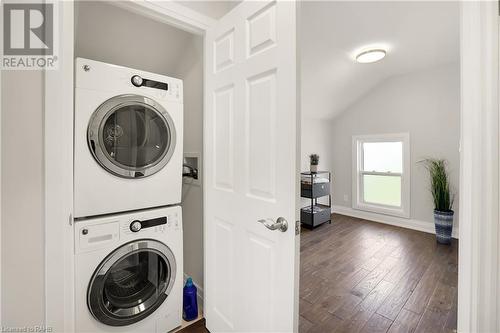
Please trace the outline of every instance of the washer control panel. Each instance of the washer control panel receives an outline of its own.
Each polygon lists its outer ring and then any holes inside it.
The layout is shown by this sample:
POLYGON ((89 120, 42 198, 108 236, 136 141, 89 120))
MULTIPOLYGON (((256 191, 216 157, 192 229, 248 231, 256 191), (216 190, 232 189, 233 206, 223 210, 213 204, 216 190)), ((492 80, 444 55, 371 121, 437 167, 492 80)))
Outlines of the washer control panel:
POLYGON ((169 218, 165 217, 160 217, 158 218, 149 219, 143 220, 135 220, 130 223, 130 228, 129 226, 130 231, 134 232, 138 232, 143 229, 150 228, 158 226, 166 225, 169 218))
POLYGON ((141 232, 165 232, 169 228, 179 229, 179 223, 178 214, 174 213, 166 216, 156 217, 148 219, 132 219, 128 222, 122 223, 121 226, 121 232, 125 234, 133 234, 141 232))
POLYGON ((74 228, 75 246, 75 253, 82 253, 107 248, 115 248, 125 242, 137 239, 159 239, 169 242, 182 234, 182 210, 180 206, 172 206, 170 207, 146 210, 139 212, 131 212, 125 214, 90 218, 83 220, 75 220, 74 228))

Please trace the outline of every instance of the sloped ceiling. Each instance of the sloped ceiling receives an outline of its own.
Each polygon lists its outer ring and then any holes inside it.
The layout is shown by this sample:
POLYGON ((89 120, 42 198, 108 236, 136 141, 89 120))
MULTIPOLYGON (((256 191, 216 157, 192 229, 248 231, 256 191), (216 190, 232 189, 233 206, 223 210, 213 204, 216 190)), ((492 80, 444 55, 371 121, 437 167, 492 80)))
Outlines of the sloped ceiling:
POLYGON ((316 2, 302 2, 301 13, 300 40, 302 79, 302 112, 304 116, 314 118, 333 118, 339 114, 381 82, 390 77, 459 61, 459 8, 456 2, 316 2), (385 46, 388 51, 386 58, 379 62, 371 64, 359 64, 354 61, 355 52, 368 45, 385 46))

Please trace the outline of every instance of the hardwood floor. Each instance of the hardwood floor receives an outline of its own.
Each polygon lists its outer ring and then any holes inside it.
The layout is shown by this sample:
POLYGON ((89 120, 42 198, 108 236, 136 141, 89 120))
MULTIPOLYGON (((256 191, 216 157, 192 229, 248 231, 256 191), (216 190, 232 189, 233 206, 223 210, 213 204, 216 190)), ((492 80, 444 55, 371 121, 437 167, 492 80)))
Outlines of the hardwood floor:
MULTIPOLYGON (((452 332, 456 329, 457 315, 457 276, 458 242, 454 240, 451 246, 440 245, 436 243, 434 235, 334 214, 332 224, 325 224, 314 230, 302 229, 301 242, 300 312, 299 333, 352 333, 405 332, 428 333, 452 332)), ((195 333, 208 332, 204 327, 204 321, 180 331, 184 333, 195 333)))
POLYGON ((300 312, 299 333, 324 332, 368 332, 372 333, 379 332, 452 332, 456 329, 457 313, 457 276, 458 242, 454 240, 450 246, 436 244, 434 235, 334 214, 332 225, 325 224, 312 231, 306 229, 302 229, 301 242, 300 312))
POLYGON ((200 320, 199 320, 191 325, 177 332, 178 333, 209 333, 205 326, 205 320, 204 318, 200 320))

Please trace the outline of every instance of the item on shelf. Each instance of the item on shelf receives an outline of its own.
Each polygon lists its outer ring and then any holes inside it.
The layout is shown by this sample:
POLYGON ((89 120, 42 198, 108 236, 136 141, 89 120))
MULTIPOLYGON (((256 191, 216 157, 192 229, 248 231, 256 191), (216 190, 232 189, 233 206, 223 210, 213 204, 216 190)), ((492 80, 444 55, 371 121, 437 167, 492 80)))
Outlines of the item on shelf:
POLYGON ((303 208, 302 208, 304 212, 313 213, 313 214, 321 212, 325 209, 324 207, 316 206, 308 206, 303 208))
POLYGON ((311 177, 306 177, 302 176, 301 181, 301 183, 308 184, 310 184, 315 183, 313 184, 322 183, 328 183, 331 181, 327 178, 321 177, 314 177, 311 181, 311 177))
POLYGON ((317 154, 311 154, 310 156, 309 154, 310 160, 310 169, 311 173, 313 173, 317 172, 317 170, 319 162, 319 155, 317 154))
POLYGON ((301 173, 301 197, 311 199, 310 204, 306 207, 301 208, 301 223, 305 226, 312 228, 312 229, 323 223, 327 222, 331 223, 331 201, 330 188, 331 176, 330 172, 324 171, 318 171, 314 172, 305 172, 301 173), (328 195, 328 205, 318 203, 318 198, 326 197, 328 195))

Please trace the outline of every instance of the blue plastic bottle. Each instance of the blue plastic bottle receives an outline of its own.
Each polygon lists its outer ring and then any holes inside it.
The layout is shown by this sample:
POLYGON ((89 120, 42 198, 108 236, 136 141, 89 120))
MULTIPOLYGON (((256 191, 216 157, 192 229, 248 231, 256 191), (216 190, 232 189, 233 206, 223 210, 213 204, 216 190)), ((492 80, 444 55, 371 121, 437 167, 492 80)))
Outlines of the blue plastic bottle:
POLYGON ((188 277, 185 285, 183 289, 183 316, 184 320, 189 321, 196 319, 198 317, 197 294, 197 289, 193 282, 191 277, 188 277))

